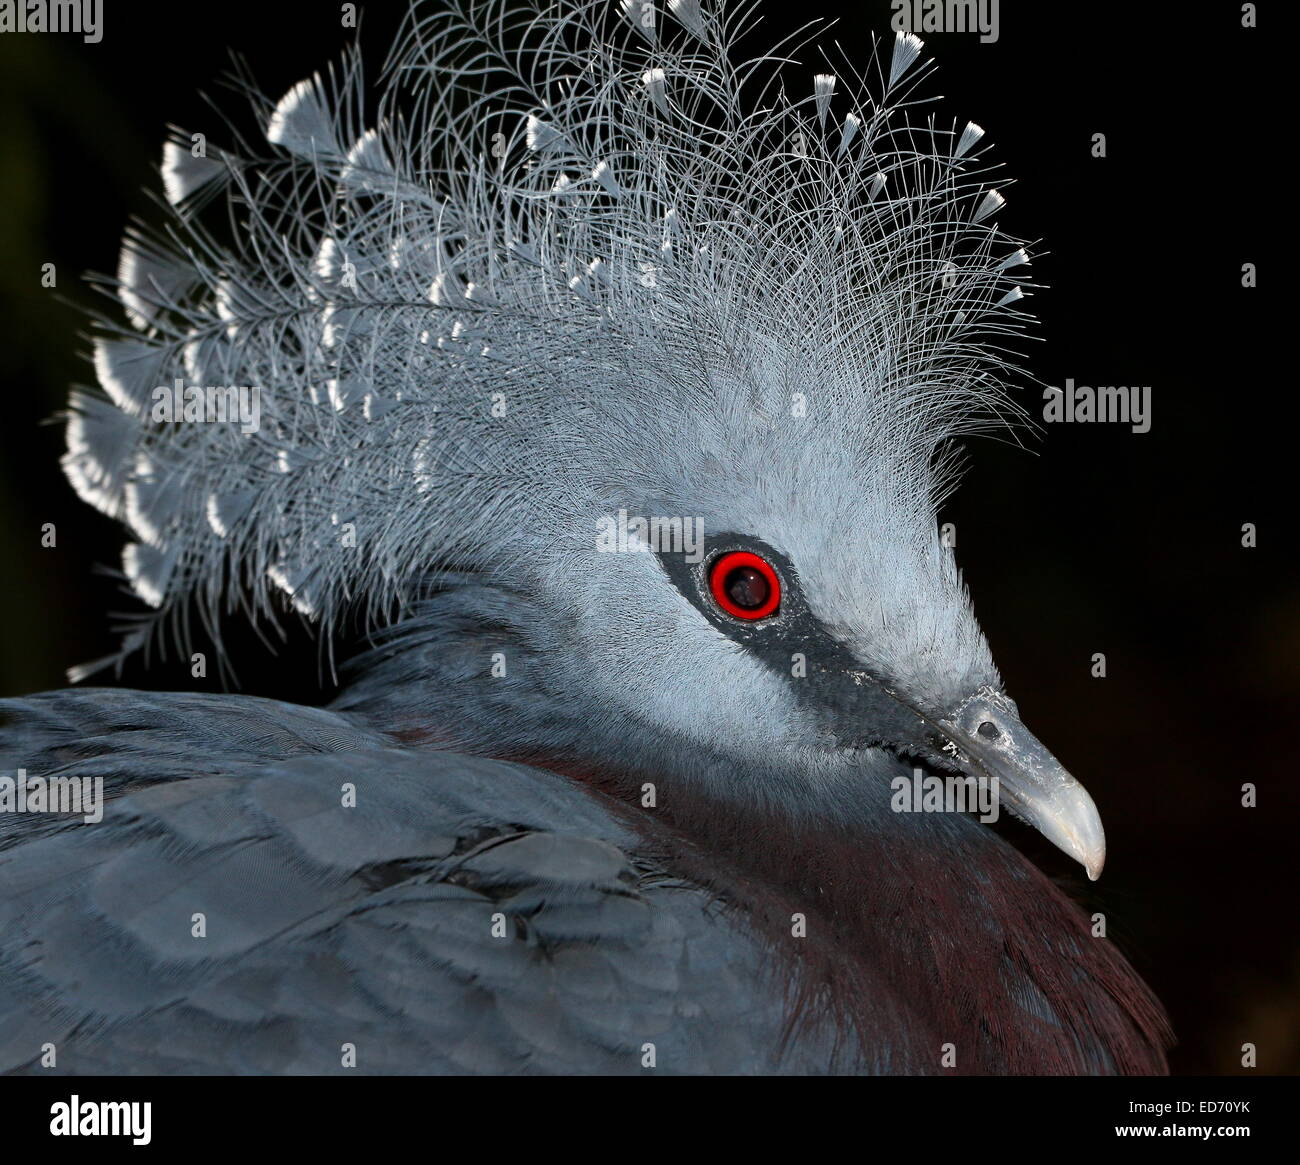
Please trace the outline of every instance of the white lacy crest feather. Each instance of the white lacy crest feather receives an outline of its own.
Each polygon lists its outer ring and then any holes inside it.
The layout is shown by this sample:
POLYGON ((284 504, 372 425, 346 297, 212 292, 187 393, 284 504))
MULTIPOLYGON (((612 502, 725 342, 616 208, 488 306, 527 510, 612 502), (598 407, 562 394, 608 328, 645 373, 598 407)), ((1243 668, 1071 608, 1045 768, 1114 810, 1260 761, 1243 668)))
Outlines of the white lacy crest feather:
POLYGON ((591 509, 680 490, 700 452, 731 460, 842 462, 847 448, 880 523, 904 540, 930 540, 947 442, 1014 412, 1003 394, 1006 342, 1026 320, 1015 307, 1025 253, 995 225, 1002 200, 978 160, 980 127, 909 123, 922 44, 900 33, 887 60, 872 60, 875 83, 791 64, 789 45, 753 62, 729 59, 753 9, 728 12, 715 0, 548 0, 463 0, 413 12, 368 119, 357 68, 301 82, 265 112, 266 157, 240 158, 215 148, 199 159, 179 130, 165 148, 163 176, 175 217, 153 237, 128 236, 115 286, 131 328, 103 327, 94 362, 108 401, 75 395, 64 469, 83 498, 131 527, 125 572, 160 624, 193 604, 209 629, 231 608, 268 616, 288 597, 328 635, 350 613, 375 626, 412 597, 430 568, 502 569, 516 557, 588 537, 591 509), (184 385, 258 387, 261 419, 255 433, 227 423, 157 423, 151 416, 155 388, 184 385))

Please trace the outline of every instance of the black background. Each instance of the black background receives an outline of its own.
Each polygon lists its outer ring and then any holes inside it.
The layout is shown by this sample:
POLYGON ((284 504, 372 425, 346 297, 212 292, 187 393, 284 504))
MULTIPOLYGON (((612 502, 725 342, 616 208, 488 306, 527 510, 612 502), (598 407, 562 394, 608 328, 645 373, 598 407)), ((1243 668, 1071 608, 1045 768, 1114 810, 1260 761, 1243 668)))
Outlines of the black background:
MULTIPOLYGON (((958 32, 924 37, 940 69, 924 91, 943 94, 942 117, 980 122, 1015 183, 1000 222, 1037 246, 1036 341, 1027 347, 1029 372, 1046 383, 1151 385, 1154 425, 1145 435, 1121 425, 1047 425, 1022 448, 985 439, 970 444, 968 478, 941 518, 956 523, 958 555, 1003 674, 1029 725, 1092 791, 1106 824, 1110 857, 1101 883, 1082 887, 1068 861, 1027 831, 1012 827, 1016 843, 1109 916, 1111 931, 1168 1006, 1181 1043, 1171 1059, 1177 1073, 1239 1073, 1242 1043, 1258 1045, 1259 1073, 1300 1071, 1300 946, 1296 933, 1296 786, 1292 745, 1300 629, 1285 510, 1293 495, 1282 446, 1295 378, 1281 356, 1295 329, 1278 311, 1285 281, 1275 242, 1283 168, 1293 169, 1294 146, 1264 93, 1278 36, 1267 4, 1263 31, 1243 31, 1236 3, 1085 5, 1003 0, 996 43, 958 32), (1259 264, 1261 288, 1241 288, 1244 262, 1259 264), (1257 784, 1259 808, 1241 808, 1241 784, 1257 784), (1244 522, 1258 524, 1259 548, 1241 547, 1244 522), (1108 677, 1091 678, 1093 653, 1106 653, 1108 677), (1107 158, 1092 157, 1092 134, 1106 134, 1107 158)), ((105 612, 135 608, 97 564, 117 566, 119 529, 77 500, 57 469, 62 429, 49 423, 73 382, 90 383, 83 307, 95 300, 80 273, 115 269, 120 230, 132 214, 146 215, 166 123, 222 134, 200 89, 235 111, 242 104, 220 84, 235 48, 272 97, 337 56, 351 34, 340 27, 339 4, 264 0, 197 6, 106 1, 104 41, 89 46, 73 35, 0 36, 0 557, 5 623, 0 649, 0 696, 62 685, 65 667, 106 654, 115 644, 105 612), (57 292, 39 286, 44 262, 57 264, 57 292), (58 527, 57 549, 39 546, 45 522, 58 527)), ((296 630, 277 657, 236 636, 235 659, 245 691, 308 701, 325 697, 310 635, 296 630)), ((831 35, 860 63, 873 33, 891 36, 889 3, 852 4, 831 35)), ((377 67, 403 12, 401 3, 364 5, 362 40, 377 67)), ((199 684, 175 658, 124 675, 133 686, 181 689, 199 684)), ((835 11, 830 0, 791 5, 765 5, 774 34, 835 11)), ((1023 403, 1040 417, 1040 389, 1026 388, 1023 403)))

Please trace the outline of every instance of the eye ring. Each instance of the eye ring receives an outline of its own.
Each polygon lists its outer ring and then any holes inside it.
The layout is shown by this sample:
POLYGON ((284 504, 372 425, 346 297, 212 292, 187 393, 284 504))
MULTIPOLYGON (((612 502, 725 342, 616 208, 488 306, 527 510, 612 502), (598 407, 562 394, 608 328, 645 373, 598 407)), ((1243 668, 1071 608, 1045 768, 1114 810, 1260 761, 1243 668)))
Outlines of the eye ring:
POLYGON ((727 614, 744 621, 754 621, 772 616, 780 606, 781 586, 779 578, 772 566, 760 556, 746 551, 733 551, 722 555, 712 563, 709 573, 709 589, 715 601, 727 614))

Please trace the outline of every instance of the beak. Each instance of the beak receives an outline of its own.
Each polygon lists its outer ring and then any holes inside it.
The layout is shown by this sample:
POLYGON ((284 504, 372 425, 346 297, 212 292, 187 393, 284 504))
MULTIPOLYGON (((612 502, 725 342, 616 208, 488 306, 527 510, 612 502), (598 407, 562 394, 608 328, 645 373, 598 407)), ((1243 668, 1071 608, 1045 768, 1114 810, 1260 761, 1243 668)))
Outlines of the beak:
POLYGON ((961 705, 951 718, 938 721, 940 729, 963 758, 989 779, 996 778, 1000 803, 1037 829, 1056 846, 1082 864, 1091 880, 1099 878, 1105 859, 1105 837, 1100 817, 1088 792, 1022 724, 1014 704, 1008 697, 991 689, 983 689, 961 705))

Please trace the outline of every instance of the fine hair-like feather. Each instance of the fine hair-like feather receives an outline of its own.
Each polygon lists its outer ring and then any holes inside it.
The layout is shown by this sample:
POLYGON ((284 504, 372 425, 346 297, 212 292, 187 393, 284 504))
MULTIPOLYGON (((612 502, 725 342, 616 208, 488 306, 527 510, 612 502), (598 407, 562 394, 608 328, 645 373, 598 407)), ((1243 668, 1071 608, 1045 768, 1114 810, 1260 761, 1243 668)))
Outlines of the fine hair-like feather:
POLYGON ((161 172, 171 219, 155 231, 128 234, 114 287, 128 324, 102 320, 93 361, 106 396, 73 394, 64 469, 81 496, 131 529, 123 571, 153 613, 128 633, 123 652, 146 645, 160 627, 184 637, 194 613, 219 642, 223 614, 271 618, 286 598, 329 639, 347 617, 378 627, 415 598, 431 570, 494 573, 590 540, 595 516, 699 474, 694 455, 759 448, 807 402, 785 457, 847 456, 882 521, 904 545, 931 545, 951 440, 1015 413, 1003 392, 1008 342, 1022 327, 1024 248, 996 226, 1003 200, 981 156, 982 129, 920 114, 921 41, 901 32, 862 76, 841 62, 806 75, 787 44, 747 61, 733 59, 754 13, 708 0, 553 0, 525 8, 509 0, 455 0, 412 12, 369 111, 358 59, 296 85, 276 104, 258 99, 265 144, 195 155, 180 130, 165 147, 161 172), (189 386, 258 387, 260 426, 155 420, 154 391, 179 379, 189 386))

